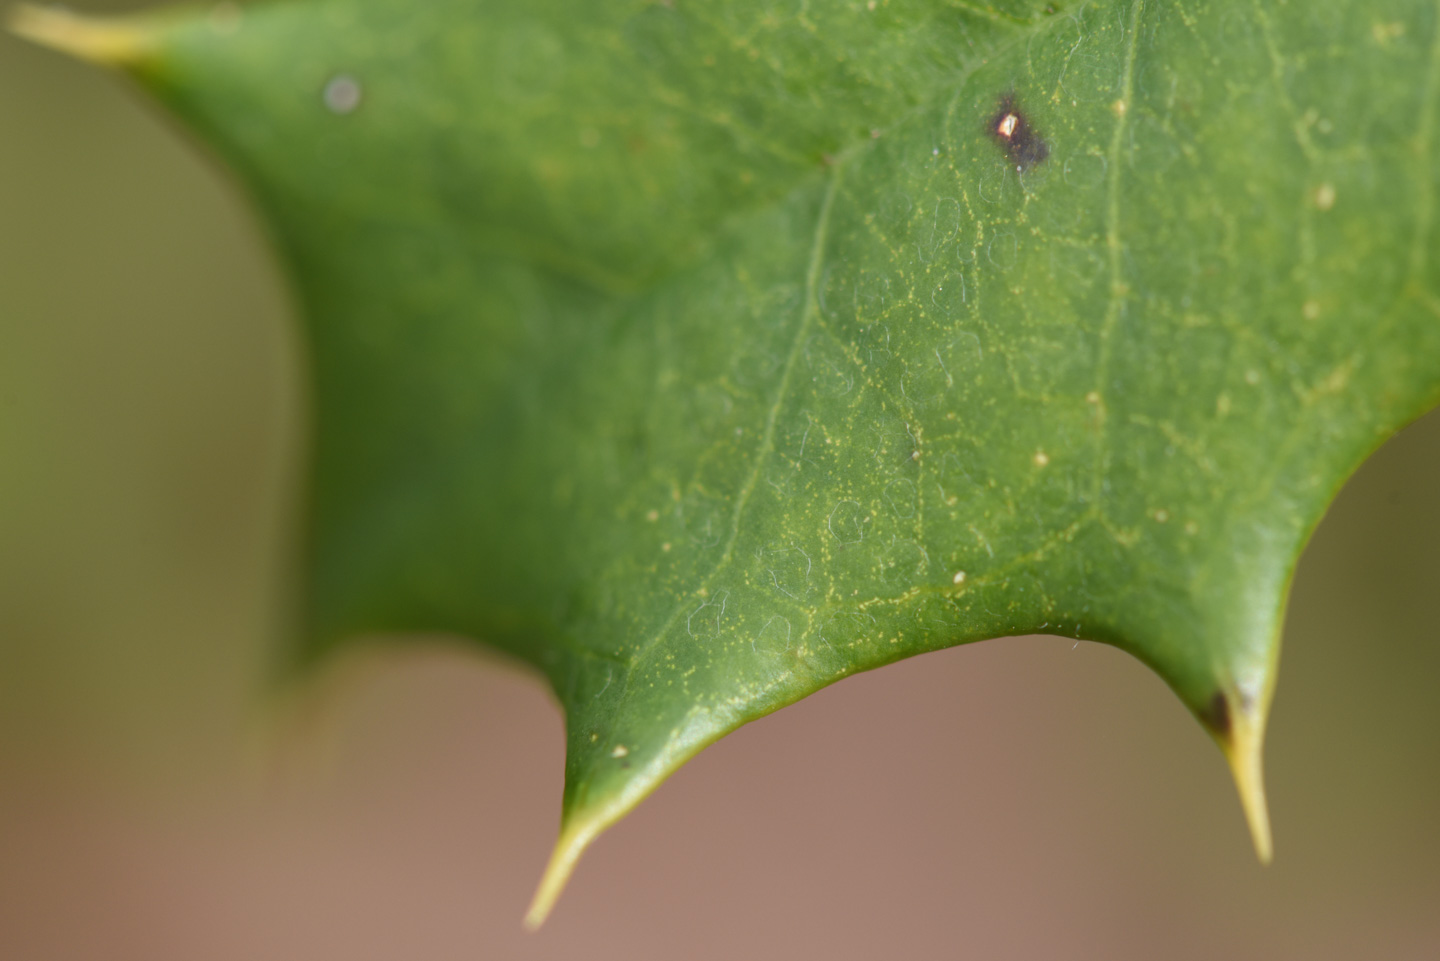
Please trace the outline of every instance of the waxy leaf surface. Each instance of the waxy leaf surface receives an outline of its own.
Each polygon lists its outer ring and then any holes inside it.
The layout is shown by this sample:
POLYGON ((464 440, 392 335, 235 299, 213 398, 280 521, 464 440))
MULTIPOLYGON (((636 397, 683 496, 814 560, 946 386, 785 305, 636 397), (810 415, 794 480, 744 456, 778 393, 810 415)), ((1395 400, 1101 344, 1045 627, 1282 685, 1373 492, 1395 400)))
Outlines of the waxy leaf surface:
POLYGON ((23 32, 128 69, 230 162, 263 210, 300 297, 314 400, 302 661, 375 632, 445 632, 500 647, 543 671, 567 713, 568 746, 563 835, 531 920, 543 917, 582 848, 708 742, 849 674, 958 643, 1034 631, 1115 643, 1155 668, 1230 755, 1263 857, 1269 853, 1258 760, 1288 586, 1299 552, 1338 487, 1369 451, 1436 402, 1440 386, 1440 303, 1435 294, 1437 6, 1411 0, 997 2, 946 0, 297 0, 96 25, 45 13, 21 18, 23 32))

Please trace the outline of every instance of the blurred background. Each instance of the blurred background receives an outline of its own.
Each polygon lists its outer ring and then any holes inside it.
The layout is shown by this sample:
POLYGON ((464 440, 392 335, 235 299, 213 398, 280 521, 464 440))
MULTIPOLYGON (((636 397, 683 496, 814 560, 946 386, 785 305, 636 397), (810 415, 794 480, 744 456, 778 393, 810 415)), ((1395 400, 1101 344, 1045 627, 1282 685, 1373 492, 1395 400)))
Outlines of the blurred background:
POLYGON ((279 712, 264 712, 263 668, 284 606, 286 538, 301 427, 292 309, 259 227, 225 174, 120 79, 0 36, 0 958, 174 961, 436 959, 1002 958, 1440 958, 1440 659, 1433 603, 1440 594, 1440 417, 1426 418, 1385 447, 1346 488, 1299 566, 1267 753, 1277 861, 1258 866, 1221 755, 1155 676, 1117 650, 1051 638, 1010 639, 941 652, 847 680, 724 740, 682 771, 588 854, 548 926, 531 936, 518 923, 558 827, 563 741, 559 713, 535 679, 476 650, 353 655, 279 712))

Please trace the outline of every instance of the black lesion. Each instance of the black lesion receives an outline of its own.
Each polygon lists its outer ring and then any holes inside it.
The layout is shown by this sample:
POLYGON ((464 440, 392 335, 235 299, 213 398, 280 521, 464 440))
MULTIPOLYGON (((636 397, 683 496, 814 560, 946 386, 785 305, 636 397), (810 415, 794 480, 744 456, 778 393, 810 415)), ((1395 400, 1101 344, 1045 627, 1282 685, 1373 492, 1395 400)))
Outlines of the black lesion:
POLYGON ((1215 734, 1226 737, 1230 734, 1231 722, 1229 701, 1223 692, 1217 691, 1212 697, 1209 703, 1200 714, 1201 719, 1215 734))
POLYGON ((990 136, 1001 148, 1018 171, 1024 171, 1045 160, 1049 154, 1049 146, 1020 107, 1016 97, 1013 93, 1005 93, 1000 99, 988 126, 990 136))

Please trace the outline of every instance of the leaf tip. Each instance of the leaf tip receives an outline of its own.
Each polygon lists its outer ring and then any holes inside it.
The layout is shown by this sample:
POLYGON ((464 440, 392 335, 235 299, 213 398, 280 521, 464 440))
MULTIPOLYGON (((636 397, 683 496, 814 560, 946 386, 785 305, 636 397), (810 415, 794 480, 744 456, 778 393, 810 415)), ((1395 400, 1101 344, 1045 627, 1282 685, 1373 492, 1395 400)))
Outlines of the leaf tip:
POLYGON ((1273 845, 1263 775, 1261 732, 1251 728, 1253 735, 1240 736, 1236 735, 1225 750, 1236 784, 1258 857, 1262 864, 1269 864, 1273 856, 1273 845))
POLYGON ((135 25, 115 20, 86 17, 62 8, 20 4, 10 9, 5 16, 5 26, 12 33, 37 44, 97 65, 121 67, 133 65, 144 58, 154 47, 154 34, 135 25))
POLYGON ((545 922, 566 886, 580 857, 603 827, 592 821, 587 820, 576 824, 567 824, 562 831, 523 921, 525 928, 533 932, 539 929, 545 922))
POLYGON ((1257 855, 1262 864, 1269 864, 1273 856, 1273 844, 1263 776, 1263 743, 1267 705, 1259 699, 1242 697, 1239 704, 1233 706, 1225 694, 1217 692, 1208 710, 1202 713, 1202 718, 1224 753, 1229 764, 1250 831, 1257 855))

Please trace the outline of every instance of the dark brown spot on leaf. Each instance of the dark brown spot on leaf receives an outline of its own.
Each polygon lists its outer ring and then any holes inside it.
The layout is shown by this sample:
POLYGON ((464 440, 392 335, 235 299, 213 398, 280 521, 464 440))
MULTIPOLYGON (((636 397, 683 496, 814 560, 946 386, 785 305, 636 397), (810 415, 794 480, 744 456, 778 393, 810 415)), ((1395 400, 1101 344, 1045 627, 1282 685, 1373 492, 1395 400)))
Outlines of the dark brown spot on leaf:
POLYGON ((1023 171, 1045 160, 1049 153, 1049 146, 1020 107, 1016 97, 1013 93, 1006 93, 1000 99, 988 127, 990 135, 1005 153, 1007 158, 1018 170, 1023 171))
POLYGON ((1228 700, 1223 692, 1217 691, 1212 697, 1208 705, 1200 714, 1201 719, 1214 733, 1224 736, 1228 736, 1231 728, 1231 722, 1229 704, 1228 700))

